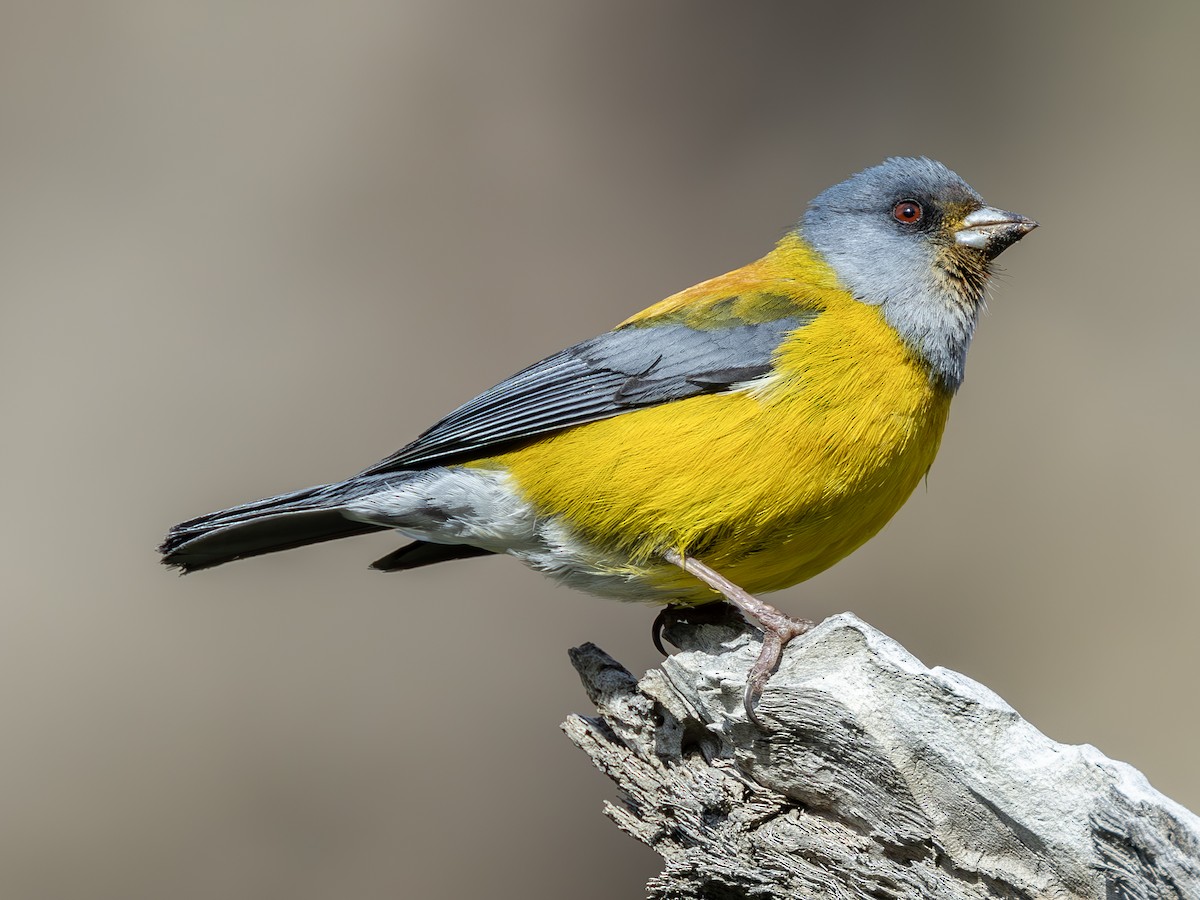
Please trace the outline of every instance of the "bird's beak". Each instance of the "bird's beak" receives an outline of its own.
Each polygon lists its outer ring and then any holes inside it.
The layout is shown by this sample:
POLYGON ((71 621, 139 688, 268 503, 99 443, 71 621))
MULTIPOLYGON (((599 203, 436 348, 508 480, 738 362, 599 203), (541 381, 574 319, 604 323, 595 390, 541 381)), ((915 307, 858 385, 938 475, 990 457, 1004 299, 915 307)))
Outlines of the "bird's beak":
POLYGON ((983 207, 972 212, 963 219, 960 228, 954 234, 956 244, 973 248, 983 251, 989 259, 998 256, 1003 250, 1023 237, 1038 226, 1037 222, 1018 214, 989 207, 983 207))

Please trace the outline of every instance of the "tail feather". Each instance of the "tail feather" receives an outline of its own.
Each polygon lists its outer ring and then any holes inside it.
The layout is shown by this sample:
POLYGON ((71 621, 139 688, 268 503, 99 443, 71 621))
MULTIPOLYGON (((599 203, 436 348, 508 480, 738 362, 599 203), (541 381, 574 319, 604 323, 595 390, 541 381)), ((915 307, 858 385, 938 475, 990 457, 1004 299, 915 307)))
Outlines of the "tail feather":
POLYGON ((170 530, 159 549, 164 564, 189 572, 211 567, 235 560, 380 530, 386 530, 386 526, 357 522, 344 517, 341 510, 347 500, 382 488, 386 479, 377 476, 315 487, 272 497, 213 513, 181 523, 170 530))

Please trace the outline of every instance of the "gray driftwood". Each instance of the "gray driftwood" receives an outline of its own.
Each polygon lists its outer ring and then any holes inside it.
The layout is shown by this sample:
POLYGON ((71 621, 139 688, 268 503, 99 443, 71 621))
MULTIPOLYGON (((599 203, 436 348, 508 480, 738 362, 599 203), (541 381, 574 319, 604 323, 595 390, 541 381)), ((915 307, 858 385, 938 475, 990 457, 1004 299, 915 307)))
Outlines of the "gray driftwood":
POLYGON ((652 898, 1130 898, 1200 898, 1200 819, 1153 789, 1139 772, 1091 747, 1058 744, 1045 737, 985 686, 942 668, 928 669, 894 641, 848 613, 830 619, 791 644, 757 708, 766 732, 748 724, 740 695, 758 646, 759 634, 739 624, 676 624, 666 634, 680 651, 639 681, 593 644, 570 653, 599 716, 572 716, 562 727, 620 789, 621 805, 609 805, 606 812, 621 828, 663 855, 667 866, 648 886, 652 898))

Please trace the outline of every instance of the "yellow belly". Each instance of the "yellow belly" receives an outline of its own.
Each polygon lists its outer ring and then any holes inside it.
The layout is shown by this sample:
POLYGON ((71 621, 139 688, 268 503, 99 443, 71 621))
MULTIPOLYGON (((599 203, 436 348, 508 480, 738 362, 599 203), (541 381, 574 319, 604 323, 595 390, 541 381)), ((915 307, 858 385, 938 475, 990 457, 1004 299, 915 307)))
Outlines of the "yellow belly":
MULTIPOLYGON (((923 366, 884 322, 877 309, 844 297, 790 337, 778 351, 773 378, 754 389, 702 396, 635 411, 570 430, 479 464, 507 468, 524 498, 540 513, 564 526, 583 549, 588 567, 613 577, 614 594, 629 596, 631 583, 645 587, 647 598, 705 603, 717 595, 690 576, 661 561, 661 553, 670 548, 700 559, 751 592, 773 591, 798 583, 833 565, 878 532, 902 505, 933 463, 948 413, 950 394, 934 386, 923 366)), ((609 593, 601 584, 588 589, 609 593)))

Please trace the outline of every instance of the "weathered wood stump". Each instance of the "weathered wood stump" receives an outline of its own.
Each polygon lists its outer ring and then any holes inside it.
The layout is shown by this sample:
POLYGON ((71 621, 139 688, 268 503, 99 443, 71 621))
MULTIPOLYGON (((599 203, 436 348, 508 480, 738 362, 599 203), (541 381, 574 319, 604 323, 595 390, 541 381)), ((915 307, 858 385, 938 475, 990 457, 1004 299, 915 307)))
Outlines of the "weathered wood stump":
POLYGON ((1087 746, 1062 745, 1046 738, 985 686, 943 668, 928 669, 894 641, 848 613, 833 617, 791 644, 756 710, 767 730, 750 725, 741 704, 745 677, 757 653, 759 634, 737 620, 712 624, 674 624, 665 633, 681 650, 639 681, 593 644, 570 652, 599 716, 570 716, 563 730, 620 789, 621 805, 608 804, 607 813, 622 829, 662 854, 666 869, 647 886, 654 898, 1200 898, 1200 818, 1154 790, 1138 771, 1087 746))

